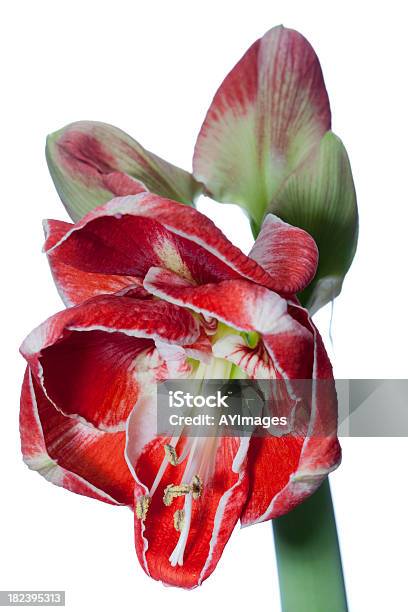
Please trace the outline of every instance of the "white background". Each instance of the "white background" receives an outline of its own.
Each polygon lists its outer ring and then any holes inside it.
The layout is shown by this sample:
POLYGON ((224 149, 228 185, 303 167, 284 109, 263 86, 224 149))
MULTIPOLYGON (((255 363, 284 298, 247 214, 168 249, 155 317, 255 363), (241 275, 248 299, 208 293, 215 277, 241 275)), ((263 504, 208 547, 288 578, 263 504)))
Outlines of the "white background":
MULTIPOLYGON (((2 64, 1 164, 2 382, 0 461, 1 471, 0 534, 0 589, 66 589, 68 609, 171 610, 181 607, 197 612, 226 606, 237 611, 260 606, 273 612, 280 610, 270 524, 265 524, 235 532, 214 575, 198 591, 182 592, 164 587, 148 579, 138 565, 133 548, 132 513, 77 496, 49 484, 23 465, 19 453, 18 396, 24 365, 17 348, 25 335, 41 321, 62 307, 43 256, 41 220, 46 217, 67 218, 47 173, 43 152, 45 135, 79 118, 105 121, 121 127, 152 151, 189 170, 195 138, 216 87, 249 45, 272 26, 280 23, 298 29, 311 41, 320 57, 332 105, 334 130, 343 138, 351 158, 359 200, 361 230, 357 256, 334 308, 333 349, 328 341, 329 306, 316 319, 330 348, 337 377, 407 377, 407 149, 407 38, 403 2, 342 2, 182 1, 24 1, 15 0, 2 5, 0 41, 2 64)), ((401 439, 345 439, 343 464, 331 479, 333 489, 351 612, 406 611, 407 488, 406 473, 407 440, 401 439)), ((239 246, 249 248, 250 238, 245 219, 232 222, 228 205, 206 204, 204 208, 239 246)))

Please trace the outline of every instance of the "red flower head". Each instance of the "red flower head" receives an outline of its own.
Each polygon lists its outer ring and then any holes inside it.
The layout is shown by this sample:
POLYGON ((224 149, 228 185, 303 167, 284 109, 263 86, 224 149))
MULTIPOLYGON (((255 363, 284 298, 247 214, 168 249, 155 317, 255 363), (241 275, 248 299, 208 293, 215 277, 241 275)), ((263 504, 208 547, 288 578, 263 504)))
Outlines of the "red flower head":
POLYGON ((149 575, 168 584, 193 588, 211 574, 238 519, 245 526, 285 514, 312 493, 341 459, 336 435, 320 436, 322 422, 336 424, 337 409, 335 393, 315 392, 307 429, 303 436, 172 438, 157 435, 153 388, 157 382, 172 378, 229 378, 234 367, 243 378, 332 379, 331 367, 318 331, 293 295, 303 289, 314 276, 318 257, 315 243, 307 233, 269 214, 249 257, 232 244, 211 221, 191 207, 145 192, 136 195, 117 198, 94 210, 74 224, 49 220, 45 248, 57 287, 68 308, 47 320, 27 337, 21 348, 28 365, 22 391, 21 428, 23 455, 27 464, 51 481, 70 490, 114 504, 124 504, 134 508, 136 549, 141 565, 149 575))

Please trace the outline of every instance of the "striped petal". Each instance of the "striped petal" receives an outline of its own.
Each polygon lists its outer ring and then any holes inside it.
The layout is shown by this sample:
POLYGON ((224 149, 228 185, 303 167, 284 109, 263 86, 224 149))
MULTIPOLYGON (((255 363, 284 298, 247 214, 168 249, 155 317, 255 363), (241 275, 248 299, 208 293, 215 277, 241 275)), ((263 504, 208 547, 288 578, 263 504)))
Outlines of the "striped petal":
POLYGON ((69 416, 79 416, 87 423, 105 431, 124 431, 126 421, 140 394, 140 390, 147 382, 164 375, 167 370, 165 362, 158 353, 154 341, 161 341, 170 344, 192 345, 199 336, 199 324, 188 311, 164 302, 111 296, 95 298, 81 305, 68 309, 53 316, 30 334, 21 346, 21 351, 47 396, 62 413, 69 416))
POLYGON ((71 218, 75 221, 97 206, 106 202, 114 197, 136 194, 147 190, 186 204, 192 204, 200 190, 199 186, 189 173, 174 166, 148 151, 124 132, 110 125, 96 122, 82 121, 71 124, 52 134, 47 138, 46 153, 49 170, 59 195, 71 218))
MULTIPOLYGON (((232 362, 240 367, 250 378, 261 379, 281 378, 285 379, 306 380, 312 376, 313 360, 313 334, 293 313, 293 307, 289 307, 283 316, 277 317, 271 312, 267 313, 268 326, 254 346, 250 346, 246 340, 241 336, 231 334, 220 338, 213 346, 214 355, 232 362)), ((250 310, 256 315, 256 309, 250 305, 250 310)), ((259 325, 253 329, 262 332, 259 325)), ((226 294, 232 293, 228 288, 226 294)), ((264 303, 265 311, 269 311, 264 303)))
POLYGON ((135 541, 137 554, 142 567, 149 576, 168 585, 190 588, 200 585, 214 570, 225 546, 239 517, 246 499, 248 484, 245 468, 245 460, 240 459, 239 466, 236 459, 240 456, 241 441, 236 438, 221 438, 179 439, 176 450, 185 458, 175 465, 170 464, 164 451, 164 445, 171 440, 161 437, 148 437, 154 433, 155 411, 151 401, 146 406, 133 413, 128 423, 127 457, 136 482, 135 495, 135 541), (196 474, 202 477, 198 480, 200 484, 197 496, 189 493, 166 500, 166 490, 170 487, 182 483, 189 484, 196 474), (146 499, 150 501, 142 508, 146 499))
POLYGON ((263 342, 259 342, 255 347, 250 347, 246 341, 242 336, 232 334, 223 337, 215 342, 213 346, 213 353, 215 357, 222 358, 235 364, 251 378, 259 380, 262 379, 271 379, 276 378, 276 371, 271 358, 264 345, 263 342))
POLYGON ((228 75, 216 93, 198 137, 195 149, 193 165, 195 177, 204 184, 210 195, 219 201, 237 203, 246 208, 255 227, 259 228, 266 211, 289 175, 306 160, 330 126, 330 107, 318 58, 310 45, 302 35, 295 31, 280 26, 274 28, 253 44, 243 57, 228 75))
POLYGON ((117 198, 91 212, 75 225, 50 220, 46 224, 47 237, 45 248, 57 286, 66 304, 71 305, 98 294, 125 291, 127 286, 138 287, 150 267, 164 267, 193 282, 203 283, 243 277, 273 289, 275 284, 283 286, 275 270, 272 276, 253 259, 245 255, 227 239, 219 229, 206 217, 194 209, 152 194, 145 193, 133 197, 117 198))
POLYGON ((77 420, 63 416, 48 399, 27 367, 24 379, 21 396, 20 427, 22 451, 24 460, 29 468, 37 471, 50 482, 74 492, 109 503, 131 505, 133 499, 134 481, 124 458, 125 432, 111 433, 102 432, 77 420))
POLYGON ((274 290, 280 293, 291 294, 297 293, 308 285, 315 275, 319 256, 316 245, 312 237, 306 232, 283 221, 274 215, 268 214, 263 223, 260 233, 248 255, 260 264, 270 275, 274 280, 274 290))
POLYGON ((63 250, 53 248, 65 235, 73 229, 74 224, 53 220, 46 220, 44 224, 46 238, 44 249, 47 255, 54 281, 62 300, 66 306, 73 306, 96 296, 115 293, 121 295, 131 295, 140 299, 148 297, 147 293, 143 288, 141 279, 134 276, 115 274, 105 274, 97 272, 90 272, 70 263, 70 257, 64 257, 63 250))
POLYGON ((144 287, 154 295, 177 305, 188 308, 207 317, 213 317, 226 324, 242 331, 257 331, 261 333, 274 333, 278 331, 284 332, 292 328, 292 320, 287 313, 287 304, 285 300, 275 293, 265 288, 245 280, 231 280, 197 286, 192 285, 173 272, 159 268, 151 268, 144 279, 144 287))
POLYGON ((329 472, 337 468, 341 459, 341 451, 336 434, 337 426, 337 399, 330 362, 319 334, 306 311, 295 306, 290 306, 291 314, 312 332, 314 336, 312 370, 313 388, 311 409, 306 438, 295 435, 276 437, 252 438, 248 455, 248 467, 250 483, 250 492, 241 520, 245 526, 275 518, 288 512, 307 498, 317 489, 329 472))

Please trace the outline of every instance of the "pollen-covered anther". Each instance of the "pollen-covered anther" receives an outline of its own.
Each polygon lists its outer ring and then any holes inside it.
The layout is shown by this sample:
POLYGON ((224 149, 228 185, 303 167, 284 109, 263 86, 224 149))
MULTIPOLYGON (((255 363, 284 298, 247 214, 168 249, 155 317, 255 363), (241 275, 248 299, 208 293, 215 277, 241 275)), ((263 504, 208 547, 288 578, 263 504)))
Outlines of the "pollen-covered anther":
POLYGON ((164 444, 164 449, 165 455, 169 463, 174 466, 177 466, 179 461, 175 448, 169 444, 164 444))
POLYGON ((171 484, 165 488, 164 492, 163 501, 166 506, 170 506, 173 501, 176 497, 187 495, 192 491, 192 486, 187 484, 181 484, 177 485, 171 484))
POLYGON ((183 509, 179 509, 175 511, 174 516, 174 526, 175 530, 181 532, 183 529, 185 521, 185 512, 183 509))
POLYGON ((143 495, 138 498, 136 504, 136 517, 141 520, 145 520, 148 510, 150 505, 151 499, 148 495, 143 495))
POLYGON ((202 481, 198 475, 194 475, 191 486, 192 496, 194 500, 196 500, 201 496, 203 488, 203 484, 202 481))

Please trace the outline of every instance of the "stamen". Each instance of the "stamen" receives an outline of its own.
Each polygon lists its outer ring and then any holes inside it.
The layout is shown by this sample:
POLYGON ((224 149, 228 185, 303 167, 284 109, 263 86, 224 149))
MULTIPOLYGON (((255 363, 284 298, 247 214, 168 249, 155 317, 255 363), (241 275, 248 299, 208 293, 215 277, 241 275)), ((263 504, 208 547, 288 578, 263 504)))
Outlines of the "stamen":
POLYGON ((185 515, 183 528, 181 532, 176 546, 169 558, 170 563, 173 567, 177 566, 183 566, 184 558, 184 553, 187 541, 191 523, 192 505, 192 495, 187 495, 185 499, 184 509, 185 515))
MULTIPOLYGON (((165 456, 156 475, 155 479, 151 487, 149 492, 151 497, 152 497, 159 485, 168 466, 168 461, 166 456, 165 456)), ((179 437, 173 436, 170 442, 170 446, 175 447, 178 441, 179 437)), ((188 452, 188 446, 186 443, 186 452, 188 452)), ((182 460, 180 456, 179 464, 182 460)))
POLYGON ((177 531, 181 532, 183 530, 185 522, 185 513, 184 509, 178 509, 174 514, 174 527, 177 531))
POLYGON ((142 495, 137 499, 136 506, 136 516, 138 519, 145 520, 151 502, 151 498, 147 495, 142 495))

